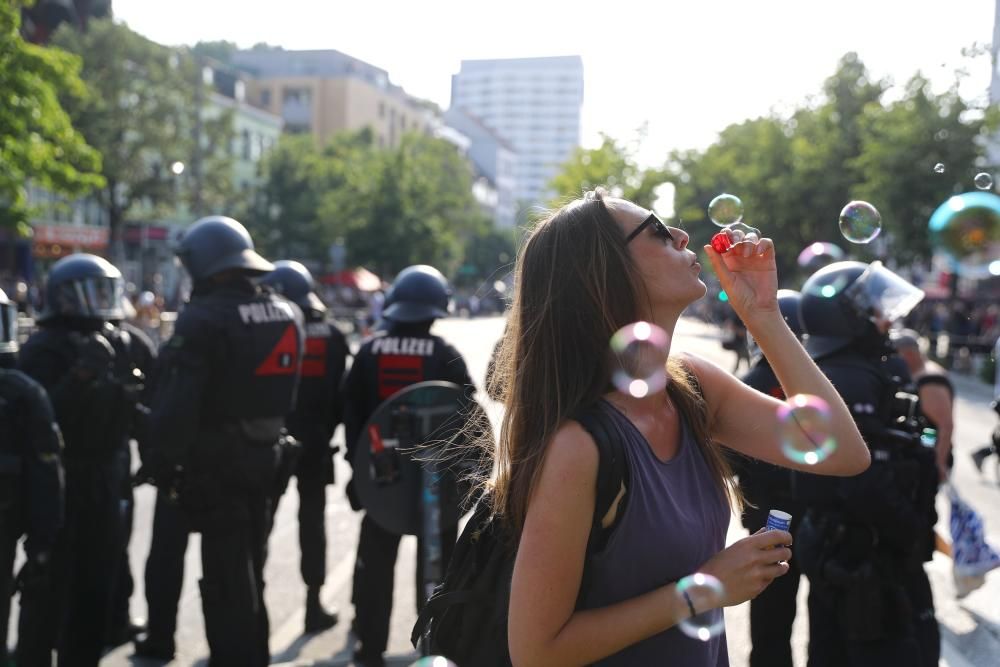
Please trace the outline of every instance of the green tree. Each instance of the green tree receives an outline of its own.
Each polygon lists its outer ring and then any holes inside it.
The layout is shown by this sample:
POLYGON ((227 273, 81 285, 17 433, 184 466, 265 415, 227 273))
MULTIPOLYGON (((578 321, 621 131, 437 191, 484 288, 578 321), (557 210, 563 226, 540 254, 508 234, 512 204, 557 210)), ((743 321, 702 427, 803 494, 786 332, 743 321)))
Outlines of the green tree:
POLYGON ((784 283, 797 285, 803 277, 794 262, 799 251, 813 241, 832 241, 858 259, 871 259, 883 249, 891 247, 893 259, 905 261, 928 257, 930 249, 926 229, 928 216, 950 193, 971 181, 974 166, 981 157, 978 137, 985 131, 982 119, 953 90, 934 96, 925 79, 918 75, 905 86, 900 100, 886 104, 882 100, 889 84, 872 80, 856 54, 846 54, 834 75, 824 83, 822 96, 803 105, 787 119, 774 116, 751 120, 725 128, 715 143, 703 151, 676 152, 668 161, 668 177, 676 186, 675 208, 692 236, 692 245, 698 247, 719 229, 709 222, 706 211, 709 201, 722 191, 739 195, 744 202, 746 223, 760 228, 778 242, 779 275, 784 283), (841 236, 837 220, 841 208, 852 199, 863 199, 875 205, 882 213, 885 239, 868 245, 852 245, 841 236), (945 175, 934 173, 935 163, 946 164, 945 175))
POLYGON ((489 222, 472 195, 472 168, 447 141, 416 133, 404 134, 399 147, 376 153, 375 180, 363 182, 358 178, 355 187, 325 194, 320 213, 335 223, 346 243, 350 263, 371 267, 383 275, 393 275, 410 264, 423 263, 434 265, 447 275, 451 275, 459 266, 465 246, 476 236, 488 230, 489 222), (344 194, 356 199, 352 202, 344 202, 344 194))
POLYGON ((232 136, 232 117, 229 112, 207 117, 204 112, 210 93, 197 59, 186 53, 158 45, 121 24, 110 21, 92 21, 85 33, 63 28, 56 33, 53 42, 83 58, 83 78, 92 92, 84 102, 71 106, 73 121, 90 143, 102 151, 105 185, 98 198, 108 213, 113 254, 119 252, 123 223, 128 215, 154 216, 177 211, 185 199, 194 216, 210 211, 221 212, 222 203, 232 198, 232 177, 230 151, 232 136), (190 186, 181 190, 169 166, 176 161, 185 163, 184 182, 190 186))
POLYGON ((197 56, 209 58, 224 64, 231 64, 233 56, 239 49, 236 43, 225 40, 220 40, 216 41, 199 41, 191 48, 191 52, 197 56))
POLYGON ((53 192, 69 196, 81 195, 104 184, 100 175, 101 156, 74 127, 60 100, 60 95, 73 102, 86 97, 86 89, 79 76, 80 59, 57 49, 40 47, 25 42, 20 35, 20 2, 0 2, 0 226, 13 227, 21 234, 30 233, 26 223, 30 214, 25 186, 30 182, 53 192))
MULTIPOLYGON (((556 198, 549 206, 558 206, 567 200, 579 197, 583 192, 599 186, 605 187, 615 194, 650 209, 656 198, 655 189, 667 180, 663 170, 639 167, 635 159, 634 151, 607 135, 602 134, 602 142, 599 147, 591 149, 577 147, 548 185, 556 194, 556 198)), ((638 134, 640 139, 644 133, 641 129, 638 134)))
POLYGON ((334 136, 326 147, 317 147, 309 135, 284 135, 262 163, 263 184, 258 191, 253 211, 247 220, 254 236, 266 253, 277 258, 296 258, 323 262, 326 258, 329 245, 346 233, 345 218, 365 217, 373 195, 372 183, 379 178, 379 164, 371 130, 366 129, 358 132, 345 132, 334 136))
POLYGON ((932 249, 926 223, 935 209, 953 193, 974 189, 972 184, 982 152, 980 140, 988 129, 984 116, 973 111, 954 88, 941 94, 934 94, 927 79, 918 73, 906 85, 903 97, 884 108, 863 115, 860 127, 862 150, 849 164, 859 177, 851 189, 851 197, 872 202, 880 210, 885 227, 886 243, 892 246, 892 258, 904 262, 929 257, 932 249), (944 165, 944 173, 937 173, 934 168, 937 163, 944 165))

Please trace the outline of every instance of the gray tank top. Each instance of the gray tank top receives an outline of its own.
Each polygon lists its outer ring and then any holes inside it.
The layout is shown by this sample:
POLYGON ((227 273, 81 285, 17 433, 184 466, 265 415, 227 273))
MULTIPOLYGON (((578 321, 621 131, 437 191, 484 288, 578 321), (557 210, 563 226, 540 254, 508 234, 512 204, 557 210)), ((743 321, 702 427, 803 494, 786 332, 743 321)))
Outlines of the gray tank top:
MULTIPOLYGON (((694 573, 698 567, 724 548, 731 512, 725 496, 713 479, 707 463, 685 419, 681 416, 681 436, 677 454, 667 462, 659 460, 644 437, 628 418, 608 403, 619 434, 623 439, 630 475, 627 502, 604 549, 592 558, 591 583, 582 608, 600 608, 640 595, 694 573)), ((725 633, 704 642, 688 637, 676 626, 596 663, 602 666, 720 667, 729 665, 725 633)), ((710 613, 722 614, 721 608, 710 613)))

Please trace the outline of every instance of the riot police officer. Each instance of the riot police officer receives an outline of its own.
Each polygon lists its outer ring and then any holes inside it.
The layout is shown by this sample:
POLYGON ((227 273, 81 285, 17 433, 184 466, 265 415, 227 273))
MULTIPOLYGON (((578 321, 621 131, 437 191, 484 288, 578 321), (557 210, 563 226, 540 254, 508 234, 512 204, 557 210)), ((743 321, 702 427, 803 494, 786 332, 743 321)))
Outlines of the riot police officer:
MULTIPOLYGON (((464 387, 473 387, 463 358, 455 348, 429 331, 434 321, 447 315, 450 293, 446 279, 439 271, 427 265, 416 265, 401 272, 390 289, 383 314, 388 326, 365 342, 357 354, 345 382, 344 393, 345 404, 344 419, 348 461, 353 462, 353 452, 364 425, 380 404, 405 387, 422 381, 439 380, 453 382, 464 387)), ((384 664, 383 654, 387 644, 394 580, 394 569, 400 536, 387 531, 367 515, 362 520, 354 577, 353 601, 355 608, 354 629, 359 643, 354 652, 356 663, 370 667, 384 664)), ((456 526, 442 531, 441 542, 445 567, 457 535, 456 526)), ((348 483, 348 493, 353 509, 361 509, 352 484, 348 483)), ((422 578, 418 570, 418 606, 423 602, 422 578)), ((355 469, 353 475, 370 474, 355 469)))
MULTIPOLYGON (((800 578, 798 559, 791 559, 787 574, 774 580, 762 593, 752 600, 750 609, 751 667, 792 667, 791 636, 792 626, 796 613, 796 599, 800 578)), ((791 532, 796 529, 804 511, 795 494, 796 482, 803 476, 791 470, 746 457, 740 457, 734 461, 734 469, 746 502, 742 516, 743 526, 753 534, 764 526, 770 509, 782 510, 792 515, 791 532)), ((741 380, 757 390, 782 400, 786 398, 779 382, 765 357, 758 352, 750 351, 753 364, 741 380)), ((801 339, 803 334, 799 319, 800 292, 783 288, 777 294, 779 309, 790 329, 801 339)))
POLYGON ((39 645, 38 638, 43 637, 50 620, 44 616, 44 603, 49 592, 47 586, 50 557, 62 521, 64 492, 61 460, 62 440, 49 399, 43 388, 25 374, 13 369, 18 349, 17 330, 17 307, 0 289, 0 659, 6 659, 13 568, 17 543, 22 535, 26 535, 25 548, 27 560, 18 578, 21 595, 17 663, 27 665, 51 661, 49 642, 39 645))
POLYGON ((59 626, 59 664, 96 665, 102 653, 110 610, 111 585, 121 552, 115 548, 121 543, 120 490, 129 473, 122 464, 122 452, 135 415, 136 403, 133 388, 116 373, 116 351, 103 333, 107 321, 121 317, 122 276, 117 268, 102 258, 87 254, 74 254, 57 261, 49 273, 45 290, 45 307, 39 319, 40 328, 27 341, 20 353, 19 367, 47 389, 65 442, 66 520, 52 556, 53 589, 58 595, 52 614, 59 626))
POLYGON ((800 569, 811 579, 809 667, 878 665, 882 667, 938 665, 939 639, 930 587, 922 564, 931 557, 934 494, 936 486, 932 451, 920 445, 918 430, 903 426, 916 406, 909 396, 897 394, 906 381, 894 375, 900 364, 893 357, 887 334, 889 323, 904 316, 923 296, 922 292, 877 262, 867 264, 841 261, 818 270, 803 286, 800 308, 801 322, 807 333, 806 349, 843 397, 871 451, 872 467, 856 477, 837 480, 817 477, 798 487, 798 495, 809 507, 795 537, 800 569))
POLYGON ((176 493, 193 530, 201 532, 203 578, 200 583, 206 634, 213 665, 265 665, 269 662, 268 623, 263 594, 263 566, 270 497, 283 449, 284 418, 294 407, 303 347, 302 315, 298 308, 284 297, 263 292, 250 278, 273 271, 273 265, 255 252, 251 236, 237 220, 214 215, 197 221, 184 234, 177 253, 194 284, 191 298, 177 320, 174 333, 162 350, 150 420, 149 445, 142 461, 161 491, 176 493))
MULTIPOLYGON (((326 577, 326 538, 324 522, 326 499, 325 486, 334 482, 333 456, 335 452, 330 443, 336 426, 340 423, 343 407, 341 389, 348 353, 347 343, 339 329, 326 318, 327 308, 316 293, 313 277, 305 266, 296 261, 277 261, 274 270, 260 281, 297 304, 304 314, 306 338, 300 382, 295 409, 287 418, 287 426, 290 434, 301 443, 302 449, 294 465, 299 501, 299 535, 301 551, 300 571, 307 588, 305 623, 305 632, 310 633, 331 627, 337 623, 337 614, 323 609, 320 602, 320 589, 326 577)), ((274 499, 275 506, 287 487, 288 476, 279 482, 274 499)))

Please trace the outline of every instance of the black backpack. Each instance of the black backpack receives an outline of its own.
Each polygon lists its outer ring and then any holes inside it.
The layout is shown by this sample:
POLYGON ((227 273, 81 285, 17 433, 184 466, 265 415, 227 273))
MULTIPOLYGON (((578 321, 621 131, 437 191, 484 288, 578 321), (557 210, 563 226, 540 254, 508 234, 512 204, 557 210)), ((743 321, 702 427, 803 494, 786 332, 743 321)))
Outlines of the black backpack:
MULTIPOLYGON (((511 662, 508 649, 507 620, 511 582, 516 550, 506 525, 493 511, 492 499, 487 493, 478 503, 456 544, 444 577, 420 612, 410 638, 415 648, 426 637, 430 654, 444 656, 461 666, 492 667, 510 666, 511 662)), ((614 526, 604 529, 600 524, 624 484, 628 489, 628 468, 624 457, 623 440, 619 425, 611 413, 615 409, 602 400, 574 417, 591 435, 600 450, 595 510, 578 604, 588 590, 590 556, 602 550, 614 526)), ((619 516, 624 509, 627 493, 619 505, 619 516)))

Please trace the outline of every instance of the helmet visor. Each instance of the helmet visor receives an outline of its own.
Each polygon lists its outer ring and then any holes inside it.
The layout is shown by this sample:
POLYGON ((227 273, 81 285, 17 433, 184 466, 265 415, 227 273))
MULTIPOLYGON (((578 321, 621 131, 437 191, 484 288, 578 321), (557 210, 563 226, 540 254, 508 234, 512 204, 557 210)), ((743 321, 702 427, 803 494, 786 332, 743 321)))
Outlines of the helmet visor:
POLYGON ((55 296, 58 302, 54 306, 53 310, 62 315, 99 319, 117 318, 121 316, 121 301, 124 296, 124 286, 121 279, 105 277, 87 277, 60 285, 55 296))
POLYGON ((845 296, 862 315, 874 321, 892 322, 906 316, 925 296, 924 292, 882 265, 879 260, 871 263, 862 275, 844 291, 845 296))

